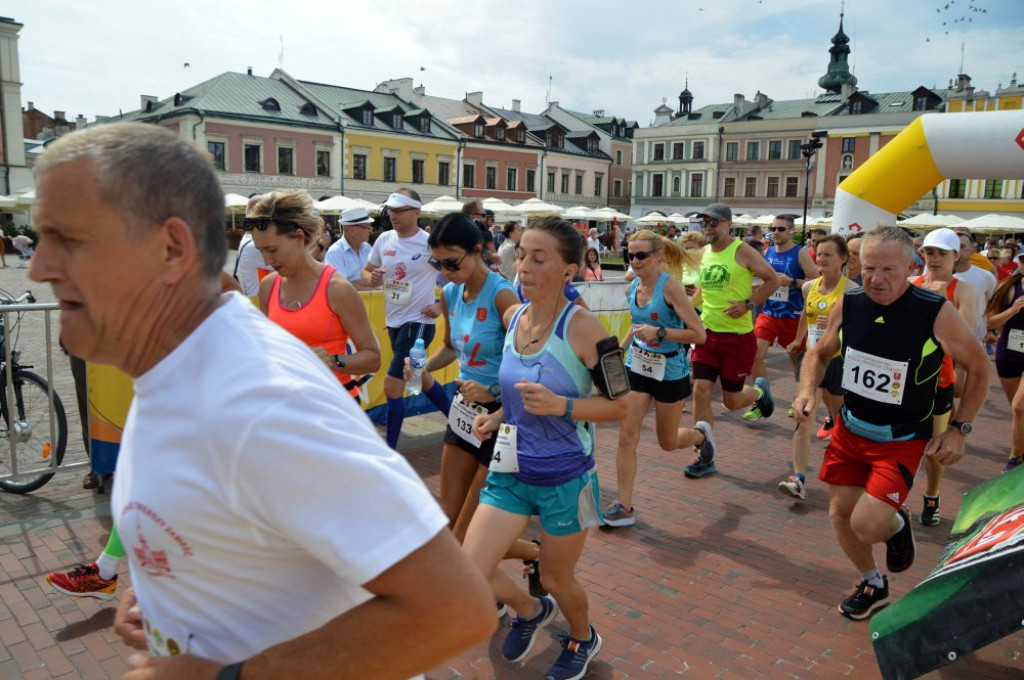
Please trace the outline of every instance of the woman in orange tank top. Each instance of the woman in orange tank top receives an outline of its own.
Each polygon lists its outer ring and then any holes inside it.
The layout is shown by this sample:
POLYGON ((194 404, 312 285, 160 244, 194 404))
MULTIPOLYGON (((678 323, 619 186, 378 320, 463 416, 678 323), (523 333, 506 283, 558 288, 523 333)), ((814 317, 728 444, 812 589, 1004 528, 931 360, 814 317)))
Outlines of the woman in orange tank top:
MULTIPOLYGON (((932 291, 947 298, 959 311, 971 329, 975 326, 975 294, 971 285, 953 277, 960 257, 960 239, 954 231, 945 228, 930 232, 926 237, 920 250, 926 265, 926 273, 909 279, 912 284, 932 291)), ((933 417, 934 433, 939 434, 946 430, 953 407, 955 373, 952 359, 947 352, 944 357, 940 371, 933 417)), ((931 526, 939 524, 939 486, 946 467, 929 456, 924 457, 927 484, 924 495, 924 504, 920 519, 922 524, 931 526)))
POLYGON ((260 308, 272 320, 286 329, 310 347, 354 397, 358 396, 358 385, 353 377, 379 370, 381 361, 379 345, 370 325, 364 303, 353 286, 330 266, 315 260, 308 245, 316 242, 323 228, 323 221, 313 210, 311 197, 304 191, 276 192, 264 195, 245 220, 246 227, 253 229, 253 243, 273 271, 261 281, 259 291, 260 308), (349 340, 357 351, 348 354, 349 340))

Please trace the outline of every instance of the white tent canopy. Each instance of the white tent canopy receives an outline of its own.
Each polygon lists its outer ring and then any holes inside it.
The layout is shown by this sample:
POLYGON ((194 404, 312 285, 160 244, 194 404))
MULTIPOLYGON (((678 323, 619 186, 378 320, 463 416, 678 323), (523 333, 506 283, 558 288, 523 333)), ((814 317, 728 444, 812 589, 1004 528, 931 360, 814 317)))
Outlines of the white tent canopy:
POLYGON ((595 213, 601 215, 597 219, 600 221, 611 221, 614 219, 621 222, 633 219, 628 215, 620 212, 610 207, 605 207, 596 210, 595 213))
POLYGON ((565 211, 562 207, 548 203, 536 198, 531 198, 514 207, 514 212, 518 214, 523 214, 529 217, 536 217, 549 215, 556 216, 562 216, 565 211))
POLYGON ((423 205, 421 211, 424 215, 435 216, 439 217, 452 212, 460 212, 464 203, 450 196, 445 195, 431 201, 423 205))
POLYGON ((516 208, 502 200, 497 198, 487 198, 483 200, 483 205, 485 209, 489 209, 497 214, 508 214, 517 212, 516 208))
POLYGON ((225 194, 225 205, 226 211, 230 214, 244 214, 248 203, 248 198, 239 194, 231 193, 225 194))
POLYGON ((345 210, 360 206, 360 203, 353 199, 341 195, 337 195, 314 203, 321 214, 327 214, 334 215, 339 214, 345 210))
POLYGON ((923 213, 914 216, 902 221, 898 222, 896 226, 905 227, 915 230, 922 231, 928 231, 944 227, 949 227, 963 223, 963 219, 954 215, 946 215, 940 214, 934 215, 923 213))
POLYGON ((563 213, 562 217, 567 220, 583 220, 585 221, 601 219, 601 215, 598 214, 596 210, 585 206, 575 206, 568 209, 563 213))
POLYGON ((637 225, 646 226, 656 226, 660 224, 672 223, 665 214, 657 211, 653 211, 636 220, 635 221, 637 225))
POLYGON ((960 227, 967 227, 973 233, 1015 233, 1024 232, 1024 219, 1002 215, 991 214, 961 222, 951 226, 960 227))

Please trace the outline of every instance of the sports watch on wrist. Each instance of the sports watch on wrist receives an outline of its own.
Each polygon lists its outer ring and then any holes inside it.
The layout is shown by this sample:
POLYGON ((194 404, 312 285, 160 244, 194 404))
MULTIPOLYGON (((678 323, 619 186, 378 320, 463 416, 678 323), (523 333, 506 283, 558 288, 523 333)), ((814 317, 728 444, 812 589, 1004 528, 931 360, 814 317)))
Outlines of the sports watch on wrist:
POLYGON ((751 299, 750 300, 749 298, 744 301, 747 308, 751 310, 755 307, 755 306, 751 299))
POLYGON ((968 422, 964 422, 955 420, 951 420, 948 427, 951 429, 955 429, 959 431, 962 435, 967 436, 972 432, 973 428, 972 423, 968 422))
POLYGON ((345 355, 334 354, 333 357, 335 365, 337 368, 341 369, 345 368, 347 363, 345 355))
POLYGON ((501 394, 501 388, 500 383, 497 382, 490 385, 488 389, 491 395, 496 398, 500 398, 501 394))
POLYGON ((667 334, 667 329, 664 327, 659 327, 656 334, 658 341, 664 341, 667 334))

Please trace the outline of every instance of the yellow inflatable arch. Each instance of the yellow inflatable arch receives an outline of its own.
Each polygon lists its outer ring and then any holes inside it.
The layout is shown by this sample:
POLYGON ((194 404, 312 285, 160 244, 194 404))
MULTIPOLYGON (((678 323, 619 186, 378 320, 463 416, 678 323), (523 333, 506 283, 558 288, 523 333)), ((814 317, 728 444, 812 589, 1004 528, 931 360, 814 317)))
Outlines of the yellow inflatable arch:
POLYGON ((837 189, 832 227, 833 232, 847 234, 868 230, 877 224, 895 224, 897 215, 947 178, 982 179, 1016 179, 1024 177, 1024 110, 954 114, 926 114, 919 117, 839 185, 837 189))

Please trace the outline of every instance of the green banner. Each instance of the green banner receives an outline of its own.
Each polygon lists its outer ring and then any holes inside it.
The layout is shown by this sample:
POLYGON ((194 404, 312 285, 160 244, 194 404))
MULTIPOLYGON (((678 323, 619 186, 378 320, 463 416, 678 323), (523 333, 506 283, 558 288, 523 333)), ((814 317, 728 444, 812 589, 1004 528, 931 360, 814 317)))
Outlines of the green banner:
POLYGON ((884 680, 910 680, 956 660, 966 654, 1024 628, 1024 467, 1020 467, 976 487, 966 494, 941 558, 929 576, 899 601, 875 615, 871 622, 872 641, 884 680))

